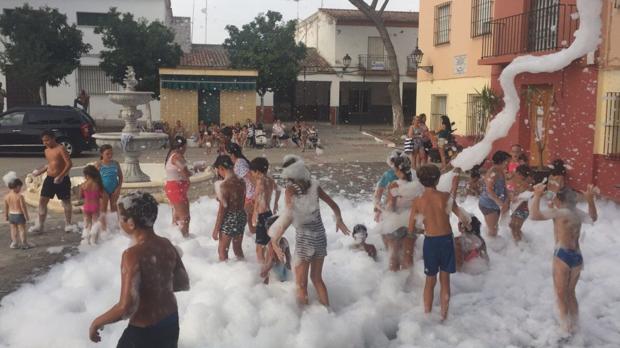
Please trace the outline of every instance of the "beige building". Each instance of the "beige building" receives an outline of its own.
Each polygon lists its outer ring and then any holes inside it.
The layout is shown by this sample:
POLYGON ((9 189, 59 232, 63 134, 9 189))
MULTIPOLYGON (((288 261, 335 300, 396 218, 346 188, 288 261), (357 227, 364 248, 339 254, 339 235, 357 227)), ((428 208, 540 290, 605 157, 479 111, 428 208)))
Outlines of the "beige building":
POLYGON ((428 119, 427 123, 431 129, 438 129, 440 115, 448 115, 455 124, 456 134, 475 140, 484 133, 487 121, 481 109, 481 100, 478 94, 485 86, 490 86, 492 67, 477 65, 482 51, 482 37, 490 31, 490 22, 493 12, 493 0, 462 0, 456 1, 434 0, 420 1, 419 47, 424 55, 418 71, 417 104, 417 114, 425 113, 428 119))
POLYGON ((160 68, 161 106, 161 120, 172 126, 179 119, 189 134, 197 132, 199 122, 232 125, 237 122, 244 123, 246 119, 256 120, 256 79, 259 72, 252 70, 235 70, 230 68, 230 63, 227 52, 223 47, 216 45, 193 45, 191 52, 184 54, 178 67, 174 68, 160 68))

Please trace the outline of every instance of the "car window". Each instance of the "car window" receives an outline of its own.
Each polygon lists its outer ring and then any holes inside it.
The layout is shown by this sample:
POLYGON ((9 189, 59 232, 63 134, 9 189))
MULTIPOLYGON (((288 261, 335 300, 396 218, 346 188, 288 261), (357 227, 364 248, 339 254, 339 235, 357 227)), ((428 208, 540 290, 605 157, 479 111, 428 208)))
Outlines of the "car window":
POLYGON ((22 125, 25 114, 24 112, 15 112, 13 113, 7 114, 0 118, 0 127, 9 127, 20 126, 22 125))
POLYGON ((28 117, 27 124, 32 125, 58 125, 62 124, 65 114, 61 112, 54 110, 33 110, 28 112, 28 117))

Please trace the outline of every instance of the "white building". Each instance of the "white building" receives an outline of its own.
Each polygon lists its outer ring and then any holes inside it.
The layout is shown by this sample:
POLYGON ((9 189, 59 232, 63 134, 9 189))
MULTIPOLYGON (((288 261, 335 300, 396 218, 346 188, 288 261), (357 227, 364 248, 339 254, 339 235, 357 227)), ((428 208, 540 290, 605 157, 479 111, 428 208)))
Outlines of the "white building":
MULTIPOLYGON (((390 80, 389 74, 391 69, 383 43, 373 23, 358 10, 321 9, 298 24, 296 39, 310 48, 295 89, 294 97, 296 110, 290 110, 294 116, 312 120, 356 123, 360 122, 383 123, 390 123, 392 119, 391 105, 387 87, 390 80), (350 64, 344 69, 347 64, 345 57, 350 58, 350 64)), ((400 89, 406 121, 415 113, 416 87, 416 70, 409 61, 408 57, 416 47, 418 35, 418 12, 385 11, 383 17, 396 52, 400 77, 400 89)), ((286 106, 280 104, 277 94, 274 99, 274 112, 276 116, 287 113, 286 106)))
MULTIPOLYGON (((110 102, 104 92, 121 88, 113 83, 99 67, 100 59, 100 52, 105 49, 100 36, 94 33, 95 24, 108 12, 111 7, 116 7, 118 11, 123 13, 128 12, 133 13, 135 18, 144 18, 149 21, 157 20, 165 23, 175 31, 177 41, 185 52, 191 47, 191 31, 190 18, 182 17, 173 17, 169 0, 108 0, 104 1, 84 0, 28 0, 29 5, 34 8, 45 6, 56 8, 67 17, 68 25, 75 23, 83 33, 83 41, 93 46, 90 52, 81 58, 81 66, 65 78, 66 83, 58 87, 47 86, 47 103, 53 105, 72 105, 80 90, 84 89, 90 96, 90 113, 97 121, 99 125, 114 123, 118 120, 119 107, 110 102)), ((18 76, 5 76, 0 72, 0 79, 8 93, 7 100, 7 107, 29 104, 33 102, 23 91, 29 87, 21 85, 18 76)), ((0 12, 23 6, 25 0, 3 0, 0 4, 0 12)), ((159 102, 155 100, 151 103, 152 117, 155 121, 159 119, 159 102)), ((4 48, 0 44, 0 50, 4 48)))

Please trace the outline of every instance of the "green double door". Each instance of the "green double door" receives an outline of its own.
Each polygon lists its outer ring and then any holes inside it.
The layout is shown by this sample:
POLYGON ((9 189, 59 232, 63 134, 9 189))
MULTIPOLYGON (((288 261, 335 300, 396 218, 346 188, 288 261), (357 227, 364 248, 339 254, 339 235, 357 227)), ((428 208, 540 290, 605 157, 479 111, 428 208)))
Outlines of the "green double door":
POLYGON ((198 111, 199 121, 204 121, 208 125, 214 123, 220 125, 220 91, 218 90, 200 89, 198 92, 198 111))

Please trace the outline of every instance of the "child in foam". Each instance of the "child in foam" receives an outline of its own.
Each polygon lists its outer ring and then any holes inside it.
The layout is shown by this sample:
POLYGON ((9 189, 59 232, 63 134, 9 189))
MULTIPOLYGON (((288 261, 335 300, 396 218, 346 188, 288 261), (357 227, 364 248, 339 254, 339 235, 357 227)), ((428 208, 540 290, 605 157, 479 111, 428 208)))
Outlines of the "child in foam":
POLYGON ((177 134, 171 142, 170 149, 166 157, 164 165, 166 174, 165 191, 169 202, 172 206, 173 210, 173 223, 179 227, 181 232, 184 237, 189 237, 189 229, 190 217, 188 193, 190 183, 189 179, 191 173, 187 166, 184 156, 187 146, 187 140, 183 137, 177 134))
POLYGON ((83 239, 90 244, 96 244, 99 237, 99 226, 93 226, 93 223, 98 220, 101 207, 101 202, 104 190, 104 186, 99 172, 95 166, 91 165, 87 165, 83 170, 85 181, 80 187, 80 196, 84 202, 82 209, 84 217, 84 224, 83 239))
POLYGON ((525 165, 519 165, 515 170, 512 178, 509 193, 511 202, 513 202, 514 209, 511 215, 510 227, 514 241, 517 243, 522 240, 523 234, 521 229, 525 221, 529 215, 528 200, 520 198, 523 193, 531 190, 532 185, 531 180, 531 170, 529 166, 525 165))
POLYGON ((29 218, 28 212, 24 197, 21 193, 23 183, 20 179, 16 177, 14 172, 10 172, 5 176, 5 180, 10 191, 4 197, 5 205, 4 209, 6 221, 9 223, 11 236, 11 241, 10 248, 15 249, 19 248, 24 249, 30 249, 32 246, 27 242, 26 225, 29 218))
POLYGON ((375 246, 366 242, 368 234, 366 226, 361 224, 359 224, 354 226, 352 236, 356 242, 351 247, 350 249, 363 251, 367 253, 369 257, 376 261, 377 257, 377 252, 375 246))
POLYGON ((168 239, 158 236, 153 228, 158 212, 158 204, 151 194, 137 191, 123 196, 119 201, 120 226, 133 240, 132 246, 123 252, 121 263, 121 290, 119 302, 93 321, 89 330, 89 337, 94 343, 102 340, 99 332, 106 325, 129 318, 129 324, 119 340, 117 347, 123 348, 136 347, 177 347, 179 332, 179 321, 177 304, 174 292, 189 290, 189 279, 181 258, 177 250, 168 239))
POLYGON ((484 183, 479 201, 479 208, 483 214, 488 230, 489 236, 496 237, 498 233, 498 225, 500 217, 508 211, 509 205, 509 201, 506 186, 506 179, 505 175, 506 167, 510 158, 509 154, 503 151, 498 151, 493 154, 492 159, 493 165, 491 169, 485 174, 484 183))
POLYGON ((413 264, 413 255, 416 237, 416 233, 421 233, 420 228, 412 233, 408 233, 407 227, 409 219, 409 214, 412 203, 422 192, 422 187, 417 180, 413 180, 411 165, 408 157, 401 156, 394 159, 394 169, 398 180, 392 182, 389 187, 388 191, 387 202, 383 220, 377 226, 377 230, 384 236, 387 242, 390 255, 389 269, 392 271, 397 271, 411 268, 413 264))
POLYGON ((403 155, 400 151, 395 150, 390 153, 386 162, 388 164, 389 168, 381 177, 376 186, 374 194, 374 204, 375 222, 381 221, 381 214, 383 210, 383 197, 386 190, 390 184, 394 181, 398 179, 395 173, 394 168, 394 159, 403 155))
POLYGON ((425 188, 423 194, 412 203, 408 232, 415 233, 417 220, 423 220, 425 235, 423 248, 424 270, 426 277, 424 292, 424 301, 425 313, 430 313, 432 309, 434 290, 437 280, 438 272, 441 286, 441 320, 447 319, 450 294, 450 273, 455 273, 456 267, 454 239, 450 222, 450 212, 454 213, 467 229, 471 228, 469 216, 460 209, 448 193, 438 191, 436 187, 441 174, 439 169, 433 165, 424 165, 417 170, 417 177, 425 188))
POLYGON ((269 244, 270 238, 267 233, 268 229, 266 222, 273 214, 277 214, 278 208, 278 201, 280 197, 280 190, 274 179, 268 176, 269 163, 267 159, 263 157, 257 157, 250 162, 250 169, 252 177, 256 183, 256 187, 254 203, 252 209, 251 219, 252 225, 255 229, 256 236, 255 236, 257 259, 262 264, 265 259, 265 247, 269 244), (270 208, 271 198, 275 192, 275 199, 273 211, 270 208))
POLYGON ((220 262, 228 260, 228 251, 232 241, 233 251, 238 259, 244 259, 244 254, 242 248, 243 233, 247 222, 247 215, 244 206, 246 189, 244 180, 235 175, 233 169, 234 165, 230 157, 226 155, 219 155, 213 165, 219 177, 224 179, 215 183, 215 189, 219 206, 218 212, 215 225, 212 234, 213 239, 218 241, 218 253, 220 262))
POLYGON ((244 180, 245 184, 245 198, 244 207, 248 220, 248 227, 251 233, 255 233, 255 227, 251 224, 254 205, 255 191, 255 184, 253 181, 252 175, 250 172, 250 161, 242 154, 242 149, 238 144, 230 143, 226 147, 226 151, 234 163, 233 171, 238 177, 244 180))
POLYGON ((285 261, 285 256, 280 246, 280 239, 288 227, 293 224, 296 230, 295 265, 295 272, 297 291, 297 300, 299 304, 304 305, 308 304, 307 283, 309 272, 321 304, 329 306, 328 292, 322 277, 322 271, 324 259, 327 254, 326 247, 327 242, 326 235, 320 212, 319 199, 327 203, 336 216, 336 231, 341 230, 346 236, 351 233, 343 222, 339 206, 319 187, 318 181, 311 179, 311 175, 300 156, 288 155, 284 157, 282 177, 288 181, 288 185, 285 191, 285 198, 286 206, 280 217, 270 229, 271 241, 273 248, 281 261, 285 261))
POLYGON ((103 185, 104 190, 104 194, 102 195, 101 212, 102 213, 101 220, 103 230, 107 230, 106 221, 106 215, 109 207, 110 211, 114 214, 116 214, 117 208, 117 203, 123 182, 123 174, 119 163, 113 159, 113 151, 112 146, 108 144, 105 144, 100 147, 100 159, 95 165, 99 171, 103 185))
POLYGON ((577 203, 577 193, 569 187, 563 187, 555 194, 552 200, 552 208, 546 211, 540 211, 540 201, 545 191, 545 187, 542 183, 534 186, 534 194, 531 205, 530 219, 536 221, 553 220, 555 241, 556 248, 554 252, 553 263, 553 278, 562 330, 572 334, 576 329, 578 322, 578 305, 575 290, 583 265, 583 259, 580 249, 579 241, 582 223, 592 223, 596 221, 598 216, 594 198, 598 189, 592 185, 588 185, 587 189, 583 194, 589 207, 587 214, 576 207, 577 203))
POLYGON ((456 270, 460 272, 468 269, 467 265, 472 264, 478 260, 482 260, 484 264, 488 267, 489 259, 486 247, 486 244, 480 233, 481 222, 474 216, 472 216, 470 224, 470 228, 466 227, 463 223, 459 222, 458 227, 461 235, 455 238, 454 237, 455 250, 456 270))
MULTIPOLYGON (((270 274, 272 275, 281 282, 289 280, 289 275, 291 272, 291 255, 288 240, 283 236, 280 240, 279 245, 285 257, 282 261, 279 259, 271 243, 268 243, 266 252, 266 256, 262 267, 260 276, 264 279, 265 284, 269 284, 270 274)), ((267 231, 279 217, 276 214, 265 221, 267 231)))

